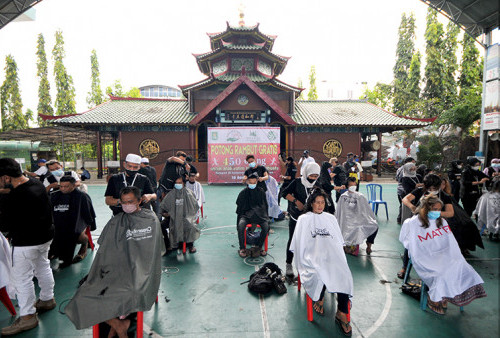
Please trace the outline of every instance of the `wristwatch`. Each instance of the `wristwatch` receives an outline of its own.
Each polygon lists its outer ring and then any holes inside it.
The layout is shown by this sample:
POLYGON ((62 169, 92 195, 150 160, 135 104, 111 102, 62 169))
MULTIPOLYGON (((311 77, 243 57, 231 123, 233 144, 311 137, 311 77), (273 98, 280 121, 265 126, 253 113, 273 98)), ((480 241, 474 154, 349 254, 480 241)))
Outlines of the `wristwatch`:
POLYGON ((292 202, 293 203, 295 204, 297 200, 297 198, 294 198, 292 202))

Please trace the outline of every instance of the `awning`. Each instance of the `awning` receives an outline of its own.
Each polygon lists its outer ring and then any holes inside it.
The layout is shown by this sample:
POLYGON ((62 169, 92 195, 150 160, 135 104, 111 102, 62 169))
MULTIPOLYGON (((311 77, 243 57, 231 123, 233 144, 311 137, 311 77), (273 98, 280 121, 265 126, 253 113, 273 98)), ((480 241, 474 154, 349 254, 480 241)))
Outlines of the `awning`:
MULTIPOLYGON (((78 143, 83 144, 97 144, 96 132, 78 128, 59 126, 57 127, 49 127, 35 128, 16 130, 12 130, 0 133, 0 140, 19 140, 35 142, 37 141, 41 141, 45 143, 62 143, 63 138, 65 144, 74 144, 78 143)), ((104 142, 104 134, 102 137, 104 142)))

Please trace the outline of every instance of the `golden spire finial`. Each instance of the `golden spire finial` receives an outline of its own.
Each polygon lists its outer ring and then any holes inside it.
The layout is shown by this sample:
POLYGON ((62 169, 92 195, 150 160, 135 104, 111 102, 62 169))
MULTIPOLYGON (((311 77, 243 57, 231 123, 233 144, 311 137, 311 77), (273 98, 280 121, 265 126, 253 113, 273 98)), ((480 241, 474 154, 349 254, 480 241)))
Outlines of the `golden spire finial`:
POLYGON ((245 26, 244 17, 244 13, 245 5, 244 7, 243 2, 240 2, 240 4, 238 8, 239 12, 239 26, 241 27, 245 26))

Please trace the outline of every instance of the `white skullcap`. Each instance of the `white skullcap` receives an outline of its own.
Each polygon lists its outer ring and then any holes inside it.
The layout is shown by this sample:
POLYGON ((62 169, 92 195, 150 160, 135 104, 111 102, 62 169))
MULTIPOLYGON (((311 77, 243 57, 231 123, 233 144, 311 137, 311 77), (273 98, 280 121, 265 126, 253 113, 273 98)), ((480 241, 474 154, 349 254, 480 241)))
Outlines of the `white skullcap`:
POLYGON ((141 163, 149 163, 149 159, 144 157, 145 158, 141 158, 141 163))
POLYGON ((133 154, 128 154, 126 157, 125 161, 130 163, 139 164, 141 163, 141 157, 139 155, 133 154))

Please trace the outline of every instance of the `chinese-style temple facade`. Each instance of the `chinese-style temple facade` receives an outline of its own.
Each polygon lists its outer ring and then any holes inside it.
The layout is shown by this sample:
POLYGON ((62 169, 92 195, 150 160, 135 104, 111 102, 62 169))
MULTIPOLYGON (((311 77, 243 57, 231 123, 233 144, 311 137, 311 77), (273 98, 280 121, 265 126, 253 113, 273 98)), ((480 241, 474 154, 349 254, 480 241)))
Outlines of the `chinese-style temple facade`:
POLYGON ((245 126, 280 126, 280 150, 298 159, 304 149, 308 149, 319 163, 333 156, 344 158, 348 152, 362 154, 361 144, 374 136, 381 138, 381 133, 426 126, 429 122, 399 117, 363 100, 333 101, 307 101, 297 100, 302 89, 287 84, 277 79, 286 67, 289 58, 271 52, 276 37, 261 33, 258 25, 250 27, 242 25, 234 27, 227 24, 226 30, 220 33, 208 34, 212 51, 202 54, 194 54, 199 68, 206 78, 193 84, 179 86, 185 99, 114 98, 84 113, 59 119, 56 124, 78 127, 97 131, 99 136, 108 133, 119 142, 120 154, 137 153, 149 157, 152 164, 161 168, 167 158, 178 150, 182 150, 192 155, 195 159, 202 181, 206 180, 207 127, 214 126, 224 127, 245 126))

